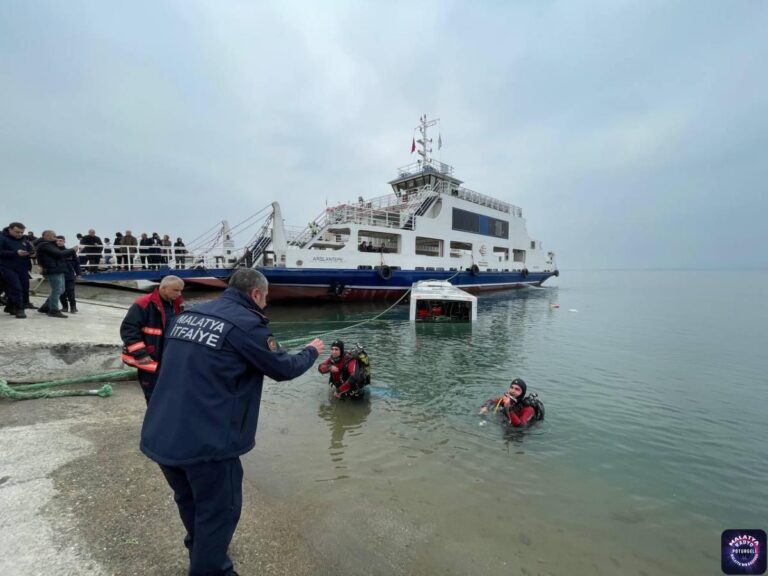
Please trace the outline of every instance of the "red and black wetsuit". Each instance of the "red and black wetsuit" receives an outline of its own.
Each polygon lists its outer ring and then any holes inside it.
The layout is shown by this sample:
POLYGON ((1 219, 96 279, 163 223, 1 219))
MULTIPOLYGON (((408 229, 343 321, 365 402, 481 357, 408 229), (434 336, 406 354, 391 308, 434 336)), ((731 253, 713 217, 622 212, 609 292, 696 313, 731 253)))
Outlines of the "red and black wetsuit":
POLYGON ((336 358, 330 357, 321 363, 318 367, 318 371, 322 374, 330 373, 329 383, 333 385, 338 396, 353 396, 359 394, 363 387, 358 374, 357 360, 347 354, 343 354, 336 358), (338 367, 338 371, 332 371, 332 367, 338 367))
POLYGON ((527 397, 516 401, 510 401, 507 395, 488 400, 484 405, 491 410, 496 410, 502 414, 508 421, 511 426, 518 427, 524 426, 528 424, 537 417, 537 412, 534 406, 531 405, 527 397))

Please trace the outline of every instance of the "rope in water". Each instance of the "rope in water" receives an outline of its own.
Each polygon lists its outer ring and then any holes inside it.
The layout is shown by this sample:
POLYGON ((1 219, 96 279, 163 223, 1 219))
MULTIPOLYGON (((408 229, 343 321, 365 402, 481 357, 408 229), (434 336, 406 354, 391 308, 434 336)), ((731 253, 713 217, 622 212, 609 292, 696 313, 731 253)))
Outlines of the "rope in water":
MULTIPOLYGON (((354 328, 372 322, 376 321, 395 307, 405 298, 411 293, 411 288, 408 288, 399 299, 386 309, 384 311, 373 317, 351 325, 337 329, 324 332, 318 335, 317 337, 326 336, 354 328)), ((285 341, 281 341, 281 345, 285 345, 289 346, 300 343, 306 342, 306 338, 296 338, 285 341)), ((458 275, 462 271, 458 271, 446 280, 449 282, 458 275)))
MULTIPOLYGON (((324 332, 316 336, 317 337, 326 336, 354 328, 377 320, 398 305, 411 291, 410 287, 402 296, 389 307, 382 312, 371 318, 352 324, 352 325, 324 332)), ((300 343, 305 343, 307 338, 303 337, 304 338, 295 338, 281 342, 281 345, 285 346, 289 346, 300 343)))
MULTIPOLYGON (((91 396, 108 397, 112 395, 112 387, 108 384, 104 384, 100 389, 82 390, 49 390, 53 387, 94 382, 112 381, 134 379, 136 375, 136 369, 119 370, 75 378, 56 380, 37 383, 10 386, 5 380, 0 379, 0 398, 8 398, 16 400, 73 396, 91 396)), ((402 302, 411 292, 410 288, 403 293, 401 297, 385 310, 373 317, 341 328, 324 332, 317 336, 326 336, 348 330, 376 321, 402 302)), ((296 344, 306 342, 307 337, 285 340, 281 344, 290 346, 296 344)), ((447 279, 449 281, 459 274, 458 270, 454 275, 447 279)))
POLYGON ((97 396, 105 398, 112 395, 112 387, 106 383, 98 389, 84 390, 50 390, 50 388, 61 386, 94 382, 111 382, 119 380, 134 379, 136 374, 136 369, 113 371, 82 377, 49 381, 37 383, 10 386, 5 380, 0 379, 0 398, 9 398, 15 400, 19 400, 73 396, 97 396))

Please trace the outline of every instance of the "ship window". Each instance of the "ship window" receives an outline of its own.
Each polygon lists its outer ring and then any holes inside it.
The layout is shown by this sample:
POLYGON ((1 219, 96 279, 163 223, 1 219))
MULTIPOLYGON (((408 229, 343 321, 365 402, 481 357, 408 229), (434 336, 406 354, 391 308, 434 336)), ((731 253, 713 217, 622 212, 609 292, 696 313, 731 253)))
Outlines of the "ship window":
POLYGON ((463 231, 478 234, 500 238, 508 239, 509 226, 507 221, 502 220, 481 214, 455 208, 453 208, 452 221, 452 226, 453 230, 463 231))
POLYGON ((493 246, 493 254, 497 257, 499 262, 505 261, 509 261, 509 248, 504 247, 493 246))
POLYGON ((435 267, 426 267, 426 271, 434 271, 435 269, 435 267))
POLYGON ((454 258, 460 258, 463 256, 471 256, 472 252, 472 244, 463 242, 451 241, 450 244, 450 256, 454 258))
POLYGON ((443 240, 416 236, 416 244, 415 251, 416 255, 441 257, 443 254, 443 240))
POLYGON ((417 266, 416 268, 415 266, 415 270, 418 271, 424 271, 424 267, 417 266))
POLYGON ((362 270, 372 270, 373 268, 372 266, 366 265, 359 265, 358 264, 357 269, 362 270))
POLYGON ((400 253, 401 238, 399 234, 390 233, 377 230, 359 230, 358 235, 357 244, 358 250, 366 252, 389 253, 400 253))
POLYGON ((516 262, 520 262, 524 263, 525 261, 525 250, 513 249, 513 261, 516 262))
POLYGON ((531 241, 530 246, 531 249, 535 249, 535 241, 531 241))

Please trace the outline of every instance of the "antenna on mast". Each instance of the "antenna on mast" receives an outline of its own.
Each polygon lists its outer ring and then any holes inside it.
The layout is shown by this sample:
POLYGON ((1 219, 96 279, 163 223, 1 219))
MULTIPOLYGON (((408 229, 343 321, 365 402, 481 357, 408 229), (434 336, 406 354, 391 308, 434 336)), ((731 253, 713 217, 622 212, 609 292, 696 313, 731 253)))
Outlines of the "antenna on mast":
POLYGON ((429 164, 433 161, 430 155, 432 151, 432 139, 428 137, 428 129, 439 124, 440 119, 436 118, 428 121, 427 114, 420 117, 420 123, 416 128, 419 132, 420 137, 415 141, 419 148, 417 152, 423 160, 424 164, 429 164))

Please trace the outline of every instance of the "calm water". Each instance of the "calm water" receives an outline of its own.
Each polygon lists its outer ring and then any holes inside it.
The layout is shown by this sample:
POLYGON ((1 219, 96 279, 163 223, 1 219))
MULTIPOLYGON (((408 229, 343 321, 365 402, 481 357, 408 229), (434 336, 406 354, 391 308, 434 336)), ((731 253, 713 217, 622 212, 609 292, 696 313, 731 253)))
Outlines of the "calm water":
MULTIPOLYGON (((361 403, 330 400, 325 378, 313 371, 292 382, 266 386, 256 449, 244 459, 249 478, 269 494, 291 503, 301 530, 326 574, 720 574, 719 535, 726 528, 768 528, 768 398, 764 362, 768 341, 768 272, 642 271, 570 271, 548 288, 520 290, 481 298, 477 324, 472 327, 453 325, 412 326, 403 305, 378 322, 342 333, 344 341, 365 343, 374 363, 373 394, 361 403), (481 402, 503 391, 513 377, 522 377, 546 404, 547 420, 525 433, 512 433, 476 414, 481 402)), ((384 310, 375 306, 270 309, 278 339, 310 337, 384 310)))
MULTIPOLYGON (((480 299, 479 320, 473 327, 450 325, 412 326, 404 306, 385 316, 389 319, 343 333, 344 340, 364 342, 374 361, 373 395, 362 403, 331 401, 324 378, 314 371, 295 381, 267 386, 256 448, 246 459, 251 479, 274 496, 288 499, 302 512, 301 529, 328 574, 719 574, 719 537, 724 528, 768 527, 768 398, 763 360, 768 344, 767 272, 567 272, 559 280, 559 286, 510 292, 480 299), (495 422, 477 416, 479 404, 503 390, 512 377, 523 377, 547 405, 546 422, 525 433, 510 434, 495 422)), ((382 308, 351 306, 309 309, 273 308, 274 330, 280 339, 309 336, 341 326, 338 321, 368 317, 382 308)))

